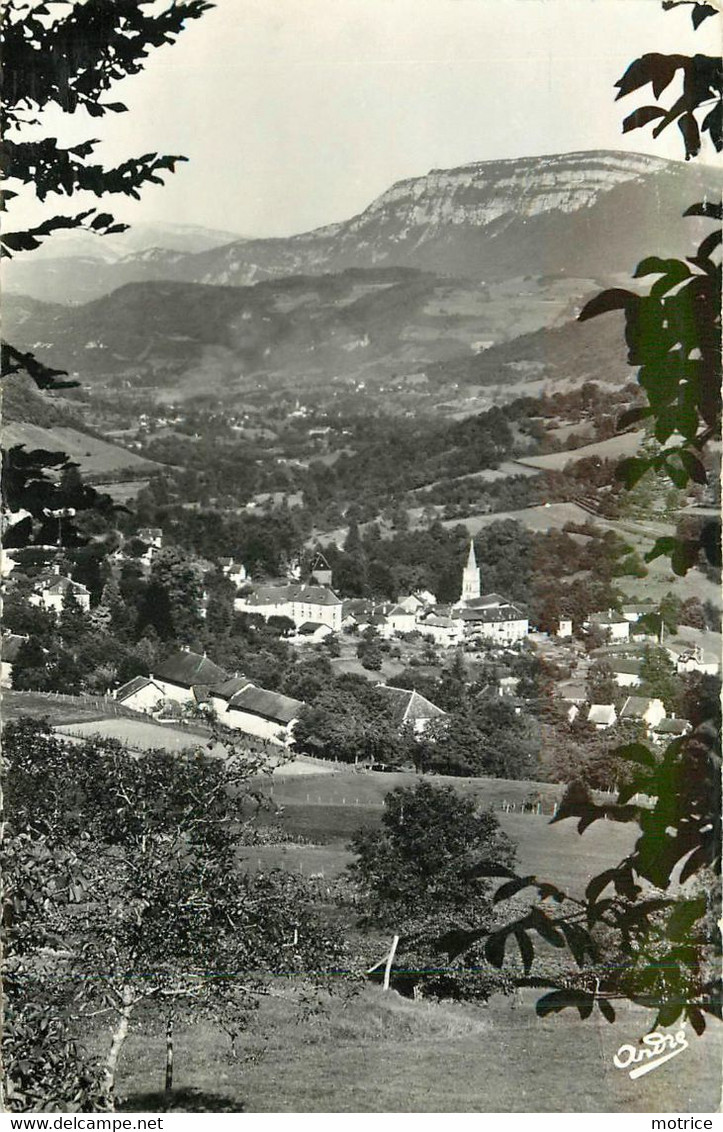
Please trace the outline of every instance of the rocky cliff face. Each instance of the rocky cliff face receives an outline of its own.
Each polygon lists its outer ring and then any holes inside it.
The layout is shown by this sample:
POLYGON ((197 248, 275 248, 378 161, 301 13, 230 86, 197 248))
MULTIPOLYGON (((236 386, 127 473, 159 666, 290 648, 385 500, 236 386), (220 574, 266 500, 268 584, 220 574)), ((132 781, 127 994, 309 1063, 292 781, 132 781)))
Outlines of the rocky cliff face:
POLYGON ((713 170, 641 155, 606 150, 471 164, 451 170, 439 170, 395 184, 359 215, 345 222, 286 239, 244 240, 192 254, 150 256, 144 253, 124 257, 121 264, 100 264, 92 275, 85 270, 68 271, 65 261, 45 262, 43 283, 31 259, 7 272, 8 287, 42 298, 69 301, 94 297, 124 283, 164 278, 187 282, 243 286, 288 275, 332 273, 349 268, 410 267, 491 282, 528 276, 559 276, 603 279, 618 272, 629 273, 639 258, 654 253, 673 255, 688 251, 698 222, 680 219, 685 206, 718 188, 713 170), (57 293, 46 293, 49 279, 57 293))

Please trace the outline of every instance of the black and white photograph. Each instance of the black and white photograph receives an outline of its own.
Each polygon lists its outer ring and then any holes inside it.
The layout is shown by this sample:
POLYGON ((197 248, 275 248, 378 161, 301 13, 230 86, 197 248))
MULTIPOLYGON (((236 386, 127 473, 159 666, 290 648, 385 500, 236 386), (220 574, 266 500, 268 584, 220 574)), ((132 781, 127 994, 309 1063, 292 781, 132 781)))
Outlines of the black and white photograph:
POLYGON ((721 282, 723 79, 720 0, 4 0, 0 14, 2 62, 2 551, 1 555, 2 903, 1 1113, 87 1115, 75 1128, 182 1129, 222 1123, 216 1114, 443 1113, 518 1114, 686 1114, 690 1130, 721 1109, 721 282))

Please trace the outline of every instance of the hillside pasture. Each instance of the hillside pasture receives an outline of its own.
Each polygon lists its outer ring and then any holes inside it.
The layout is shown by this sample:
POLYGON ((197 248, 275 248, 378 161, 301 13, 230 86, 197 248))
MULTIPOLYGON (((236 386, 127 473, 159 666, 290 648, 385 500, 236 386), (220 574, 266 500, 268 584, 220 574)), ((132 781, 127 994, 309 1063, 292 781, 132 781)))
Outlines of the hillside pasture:
POLYGON ((442 525, 448 529, 463 525, 473 537, 481 530, 497 522, 508 520, 514 520, 533 532, 543 532, 553 529, 561 529, 568 523, 584 524, 593 521, 589 512, 575 502, 560 502, 535 506, 518 510, 469 515, 465 517, 442 521, 442 525))
POLYGON ((517 461, 524 466, 541 470, 561 471, 570 464, 587 458, 610 459, 617 459, 627 456, 636 455, 645 436, 644 430, 636 430, 574 449, 540 456, 526 457, 517 461))
MULTIPOLYGON (((482 1005, 410 1000, 366 983, 349 997, 341 978, 329 984, 340 993, 311 992, 318 1005, 313 1014, 303 1010, 303 996, 310 993, 310 986, 280 976, 239 1041, 237 1057, 231 1055, 227 1038, 202 1018, 177 1026, 175 1049, 176 1111, 294 1112, 715 1112, 719 1104, 721 1034, 714 1021, 701 1039, 688 1033, 689 1048, 659 1069, 635 1081, 612 1063, 619 1046, 636 1041, 650 1028, 651 1014, 638 1006, 616 1004, 618 1018, 611 1026, 596 1012, 583 1022, 573 1010, 539 1020, 533 1006, 540 992, 526 991, 512 1000, 498 995, 482 1005)), ((166 1031, 160 1016, 132 1029, 120 1067, 118 1085, 124 1111, 152 1112, 161 1110, 166 1031)))
POLYGON ((38 448, 66 453, 80 465, 80 470, 85 476, 95 480, 113 477, 114 473, 150 474, 163 466, 122 447, 71 428, 58 426, 46 428, 31 424, 10 421, 3 426, 4 442, 7 446, 24 445, 29 449, 38 448))

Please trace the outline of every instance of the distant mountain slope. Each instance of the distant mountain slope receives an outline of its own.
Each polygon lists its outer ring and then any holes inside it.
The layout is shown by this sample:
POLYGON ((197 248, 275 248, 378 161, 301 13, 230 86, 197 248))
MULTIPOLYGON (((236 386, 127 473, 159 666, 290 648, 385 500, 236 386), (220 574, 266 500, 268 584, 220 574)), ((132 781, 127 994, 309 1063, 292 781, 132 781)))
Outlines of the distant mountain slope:
POLYGON ((393 185, 360 214, 344 222, 288 238, 239 240, 193 254, 152 248, 107 265, 88 260, 17 261, 6 272, 6 288, 52 301, 75 302, 99 296, 127 282, 162 279, 239 286, 288 275, 333 273, 349 268, 410 267, 491 282, 522 276, 603 276, 631 270, 642 256, 655 252, 672 256, 687 249, 701 223, 680 218, 686 205, 708 193, 717 197, 719 176, 714 169, 615 151, 594 151, 476 163, 449 170, 437 170, 393 185))
POLYGON ((14 293, 23 293, 44 301, 75 302, 91 300, 126 283, 151 278, 164 278, 183 257, 232 243, 243 242, 237 233, 191 225, 140 222, 132 224, 128 230, 110 238, 83 231, 61 233, 45 242, 33 253, 16 258, 3 265, 3 287, 14 293))
MULTIPOLYGON (((532 281, 516 280, 489 289, 471 280, 454 280, 411 269, 348 270, 335 275, 290 277, 243 288, 164 282, 126 285, 111 295, 78 307, 47 306, 19 297, 5 297, 6 324, 14 342, 87 382, 121 380, 148 390, 188 386, 187 392, 229 394, 248 380, 269 376, 304 386, 305 379, 373 376, 376 380, 426 370, 433 385, 450 380, 485 385, 492 375, 508 377, 511 383, 542 374, 546 356, 555 357, 556 343, 524 336, 521 355, 514 344, 485 349, 496 341, 553 324, 567 324, 574 316, 581 296, 597 290, 594 280, 561 280, 542 288, 532 281)), ((567 376, 588 372, 578 359, 590 348, 599 356, 601 335, 576 324, 574 336, 561 333, 564 343, 578 335, 583 344, 570 342, 562 348, 571 355, 567 376)), ((617 339, 616 379, 623 376, 624 354, 617 339)))

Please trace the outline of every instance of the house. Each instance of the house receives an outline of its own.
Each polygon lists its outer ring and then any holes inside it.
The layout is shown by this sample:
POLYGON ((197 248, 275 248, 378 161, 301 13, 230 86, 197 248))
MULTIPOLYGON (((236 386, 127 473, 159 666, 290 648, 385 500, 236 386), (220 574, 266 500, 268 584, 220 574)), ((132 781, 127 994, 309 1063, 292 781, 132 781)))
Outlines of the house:
POLYGON ((666 743, 674 739, 679 738, 689 733, 692 729, 692 724, 687 720, 678 718, 674 716, 666 717, 650 728, 651 736, 653 741, 666 743))
POLYGON ((621 614, 610 610, 606 612, 594 613, 584 625, 588 628, 597 628, 611 640, 629 640, 630 622, 621 614))
POLYGON ((90 592, 86 586, 60 573, 60 567, 56 565, 51 571, 44 572, 36 579, 34 592, 28 598, 29 603, 36 606, 41 606, 58 614, 62 612, 69 594, 73 596, 77 604, 85 614, 90 610, 90 592))
POLYGON ((525 639, 529 633, 529 620, 518 608, 508 603, 491 606, 479 607, 476 603, 456 611, 453 615, 462 622, 465 636, 478 636, 508 644, 525 639))
POLYGON ((664 704, 660 699, 635 696, 629 696, 623 705, 620 715, 621 720, 643 722, 649 730, 655 728, 666 715, 664 704))
POLYGON ((579 706, 586 702, 587 698, 587 691, 585 682, 579 679, 574 678, 561 681, 556 685, 556 690, 561 699, 569 703, 579 706))
POLYGON ((163 534, 162 528, 140 528, 137 537, 150 548, 159 549, 162 547, 163 534))
POLYGON ((8 688, 12 687, 12 679, 13 667, 20 647, 24 641, 28 640, 27 636, 12 634, 12 633, 2 637, 0 644, 0 686, 8 688))
POLYGON ((415 690, 404 689, 383 685, 378 685, 377 690, 385 699, 390 706, 393 720, 398 728, 411 727, 416 735, 422 734, 434 719, 441 719, 447 715, 444 711, 415 690))
POLYGON ((613 677, 618 686, 623 687, 638 687, 641 683, 641 661, 633 658, 628 658, 623 657, 609 661, 613 677))
POLYGON ((419 595, 412 594, 399 598, 397 605, 409 613, 419 615, 425 608, 425 603, 419 595))
POLYGON ((435 614, 431 614, 417 622, 417 628, 423 635, 432 639, 437 646, 447 648, 457 645, 462 641, 464 634, 463 625, 459 620, 435 614))
POLYGON ((223 557, 219 559, 219 565, 222 572, 238 589, 247 581, 248 577, 245 566, 241 563, 237 563, 233 557, 223 557))
POLYGON ((693 649, 688 649, 675 658, 677 672, 680 674, 697 673, 709 675, 717 675, 721 666, 717 658, 713 653, 706 653, 698 647, 693 649))
POLYGON ((182 649, 175 653, 161 664, 150 678, 161 688, 163 697, 185 704, 197 702, 199 698, 193 690, 200 687, 206 690, 227 680, 230 674, 205 656, 187 649, 182 649))
POLYGON ((311 566, 310 574, 309 581, 321 586, 331 587, 332 583, 332 571, 327 560, 323 554, 320 552, 316 554, 311 566))
POLYGON ((617 721, 617 715, 614 705, 609 705, 593 704, 589 709, 587 717, 587 722, 595 726, 596 730, 601 730, 606 729, 614 725, 617 721))
POLYGON ((656 612, 656 603, 650 599, 637 603, 627 603, 622 605, 621 610, 623 616, 632 624, 636 623, 644 615, 656 612))
POLYGON ((136 676, 117 689, 114 694, 116 701, 137 711, 150 713, 156 709, 162 700, 168 698, 161 684, 156 682, 152 677, 136 676))
POLYGON ((386 615, 386 620, 387 626, 391 634, 398 633, 409 633, 414 631, 417 626, 416 612, 408 610, 399 604, 393 607, 386 615))
POLYGON ((289 745, 293 739, 293 729, 301 711, 305 705, 302 701, 247 683, 245 687, 233 694, 227 702, 226 711, 219 719, 227 726, 278 745, 289 745))
POLYGON ((310 622, 304 623, 297 628, 296 633, 296 640, 304 643, 318 643, 322 641, 333 632, 330 626, 321 622, 310 622))
POLYGON ((573 634, 573 623, 571 619, 560 619, 555 634, 556 636, 562 638, 570 638, 573 634))
POLYGON ((246 592, 234 598, 234 608, 238 611, 259 614, 267 620, 274 616, 290 618, 297 628, 308 621, 320 622, 327 625, 335 632, 340 631, 342 623, 342 600, 327 586, 293 583, 252 585, 246 592))

